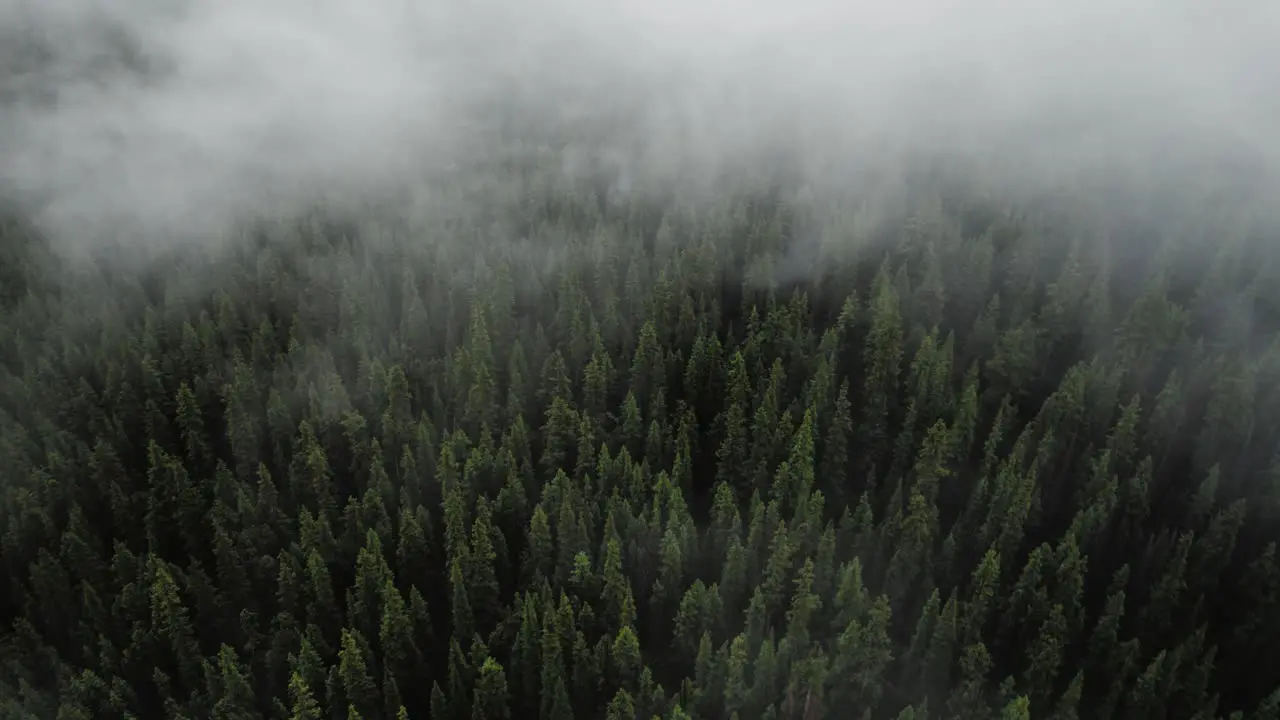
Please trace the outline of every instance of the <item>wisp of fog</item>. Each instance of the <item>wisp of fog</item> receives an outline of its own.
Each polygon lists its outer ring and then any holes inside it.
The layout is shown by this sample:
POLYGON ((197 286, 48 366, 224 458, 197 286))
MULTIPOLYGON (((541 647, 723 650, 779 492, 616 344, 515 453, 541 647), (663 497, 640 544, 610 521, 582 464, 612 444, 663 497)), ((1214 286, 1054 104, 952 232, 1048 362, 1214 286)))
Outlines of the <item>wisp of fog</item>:
POLYGON ((448 179, 448 172, 492 150, 494 138, 526 137, 568 157, 585 153, 609 158, 628 173, 696 173, 765 146, 853 172, 868 159, 929 152, 988 158, 1021 184, 1079 171, 1167 175, 1174 161, 1225 160, 1273 173, 1280 130, 1280 8, 1269 2, 1169 0, 995 1, 885 0, 477 0, 308 0, 0 0, 0 192, 22 203, 49 234, 77 245, 126 234, 153 242, 218 235, 241 217, 287 215, 319 201, 356 201, 448 179))

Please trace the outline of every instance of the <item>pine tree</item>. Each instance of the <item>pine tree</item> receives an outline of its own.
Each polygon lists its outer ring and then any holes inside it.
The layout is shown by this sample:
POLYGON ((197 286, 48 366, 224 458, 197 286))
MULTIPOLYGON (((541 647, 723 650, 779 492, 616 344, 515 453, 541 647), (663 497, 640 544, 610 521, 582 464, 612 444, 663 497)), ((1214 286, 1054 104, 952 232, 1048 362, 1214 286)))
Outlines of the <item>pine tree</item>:
POLYGON ((291 675, 289 686, 289 692, 293 702, 291 711, 290 720, 321 720, 322 716, 321 707, 315 699, 309 686, 300 674, 296 672, 291 675))
POLYGON ((952 689, 946 705, 948 715, 958 720, 984 720, 992 715, 986 698, 987 676, 992 668, 992 660, 985 646, 979 642, 966 646, 961 654, 959 662, 959 682, 952 689))
POLYGON ((507 679, 503 667, 491 658, 486 658, 480 669, 474 692, 475 696, 472 705, 472 720, 505 720, 511 717, 508 702, 507 679))
POLYGON ((213 667, 209 668, 210 679, 209 684, 213 701, 212 717, 218 720, 247 720, 258 716, 254 691, 245 674, 234 649, 224 643, 219 650, 216 671, 213 667))
POLYGON ((337 671, 341 684, 342 697, 364 717, 369 718, 377 717, 379 702, 379 693, 368 669, 368 664, 362 648, 363 641, 355 631, 343 628, 342 641, 337 671))
POLYGON ((881 268, 872 290, 871 311, 871 327, 864 350, 864 361, 867 369, 864 384, 863 416, 860 432, 872 463, 880 460, 887 449, 890 419, 898 389, 903 334, 898 295, 890 284, 886 266, 881 268))
POLYGON ((1001 712, 1001 720, 1030 720, 1031 717, 1029 700, 1024 696, 1020 696, 1007 703, 1001 712))

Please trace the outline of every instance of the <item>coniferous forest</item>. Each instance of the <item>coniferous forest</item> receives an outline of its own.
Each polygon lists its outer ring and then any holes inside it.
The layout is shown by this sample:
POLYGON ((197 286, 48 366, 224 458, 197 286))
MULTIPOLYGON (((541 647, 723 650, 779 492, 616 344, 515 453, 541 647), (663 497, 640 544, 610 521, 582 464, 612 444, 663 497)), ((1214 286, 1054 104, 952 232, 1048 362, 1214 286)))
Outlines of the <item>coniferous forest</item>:
POLYGON ((1218 200, 1157 216, 1001 201, 936 182, 915 185, 902 204, 876 207, 782 178, 745 178, 713 196, 661 188, 619 194, 584 176, 574 181, 511 165, 509 185, 462 191, 501 198, 434 214, 419 228, 323 213, 251 225, 219 247, 190 245, 131 260, 103 249, 90 261, 65 256, 17 215, 7 216, 0 249, 0 716, 45 719, 516 720, 627 719, 1275 720, 1280 712, 1280 263, 1274 233, 1218 200))

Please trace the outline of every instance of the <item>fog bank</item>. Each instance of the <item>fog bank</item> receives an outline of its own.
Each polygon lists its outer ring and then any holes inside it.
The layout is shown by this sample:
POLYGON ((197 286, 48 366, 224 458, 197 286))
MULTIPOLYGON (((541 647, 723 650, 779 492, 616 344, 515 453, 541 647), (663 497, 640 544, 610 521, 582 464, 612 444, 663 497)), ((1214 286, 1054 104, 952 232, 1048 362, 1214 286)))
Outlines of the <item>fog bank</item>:
POLYGON ((764 149, 793 159, 816 176, 856 175, 862 167, 922 154, 975 158, 1009 188, 1048 185, 1079 174, 1166 185, 1205 181, 1204 167, 1272 179, 1280 136, 1280 8, 1271 3, 1114 0, 997 2, 810 0, 730 3, 726 0, 491 0, 416 3, 409 0, 0 0, 0 192, 24 201, 47 231, 77 245, 125 235, 162 243, 216 236, 244 217, 288 215, 317 202, 361 202, 414 187, 421 192, 522 139, 561 156, 563 171, 576 172, 581 158, 606 158, 624 179, 706 174, 764 149))

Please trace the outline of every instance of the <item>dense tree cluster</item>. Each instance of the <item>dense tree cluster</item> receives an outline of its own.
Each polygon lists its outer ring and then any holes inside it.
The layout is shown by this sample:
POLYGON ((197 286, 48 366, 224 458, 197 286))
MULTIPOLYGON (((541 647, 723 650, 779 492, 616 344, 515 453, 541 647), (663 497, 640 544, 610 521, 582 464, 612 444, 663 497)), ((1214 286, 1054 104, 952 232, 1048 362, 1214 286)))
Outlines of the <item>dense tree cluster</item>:
POLYGON ((141 269, 60 261, 15 222, 5 226, 0 264, 0 716, 28 718, 567 720, 572 718, 790 720, 850 718, 1275 720, 1280 717, 1280 332, 1280 259, 1246 222, 1098 227, 1048 213, 1021 213, 928 195, 884 223, 803 192, 743 193, 714 203, 605 198, 583 184, 523 195, 508 215, 442 219, 424 235, 308 219, 212 252, 191 249, 141 269), (498 226, 527 240, 491 242, 498 226))

